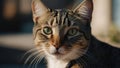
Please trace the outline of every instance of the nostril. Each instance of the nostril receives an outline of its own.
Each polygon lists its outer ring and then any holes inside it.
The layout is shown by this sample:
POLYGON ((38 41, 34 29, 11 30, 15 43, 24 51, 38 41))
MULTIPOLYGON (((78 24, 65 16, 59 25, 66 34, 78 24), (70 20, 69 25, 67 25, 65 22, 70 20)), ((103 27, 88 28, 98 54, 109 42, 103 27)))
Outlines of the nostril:
POLYGON ((59 48, 56 48, 57 52, 59 48))
POLYGON ((59 46, 58 45, 54 45, 54 46, 56 49, 57 51, 59 48, 59 46))

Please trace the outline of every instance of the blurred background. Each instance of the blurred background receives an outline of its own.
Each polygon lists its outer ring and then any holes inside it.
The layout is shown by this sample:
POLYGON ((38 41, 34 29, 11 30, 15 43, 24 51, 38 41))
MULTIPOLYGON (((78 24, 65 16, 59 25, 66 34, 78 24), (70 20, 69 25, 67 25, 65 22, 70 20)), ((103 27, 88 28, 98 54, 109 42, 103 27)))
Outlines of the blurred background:
MULTIPOLYGON (((23 61, 21 61, 21 58, 26 51, 34 47, 32 33, 32 29, 33 25, 31 9, 31 0, 0 0, 0 68, 21 68, 21 66, 23 63, 23 61)), ((92 30, 92 34, 98 38, 99 40, 107 42, 107 43, 111 44, 116 47, 120 47, 120 11, 120 0, 92 0, 94 1, 94 5, 93 18, 91 24, 92 30)), ((47 7, 54 9, 59 8, 63 8, 69 4, 72 3, 73 0, 42 0, 47 7)))

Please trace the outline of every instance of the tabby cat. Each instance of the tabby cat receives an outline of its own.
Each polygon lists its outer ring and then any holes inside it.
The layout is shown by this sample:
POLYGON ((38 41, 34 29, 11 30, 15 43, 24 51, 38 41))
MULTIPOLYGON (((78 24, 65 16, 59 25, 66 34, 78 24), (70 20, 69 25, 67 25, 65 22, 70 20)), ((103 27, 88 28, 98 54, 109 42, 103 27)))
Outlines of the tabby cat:
POLYGON ((90 24, 92 16, 93 7, 93 3, 92 0, 83 0, 82 3, 78 4, 74 4, 64 9, 50 9, 45 6, 41 1, 42 0, 33 0, 32 3, 32 10, 33 16, 34 26, 33 30, 34 40, 36 47, 37 53, 36 51, 33 55, 37 54, 36 57, 37 58, 32 59, 36 61, 36 63, 39 62, 40 59, 45 58, 47 62, 47 68, 120 68, 120 49, 116 48, 113 47, 109 45, 94 38, 91 34, 91 29, 90 24))

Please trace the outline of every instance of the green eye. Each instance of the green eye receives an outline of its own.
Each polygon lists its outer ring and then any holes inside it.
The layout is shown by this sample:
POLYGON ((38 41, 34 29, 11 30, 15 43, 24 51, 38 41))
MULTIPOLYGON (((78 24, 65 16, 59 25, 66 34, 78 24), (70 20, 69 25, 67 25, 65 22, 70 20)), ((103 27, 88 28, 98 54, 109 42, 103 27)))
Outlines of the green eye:
POLYGON ((73 28, 74 29, 70 29, 68 32, 69 37, 70 36, 74 36, 77 35, 78 31, 77 29, 73 28))
POLYGON ((44 26, 43 31, 46 35, 48 35, 52 34, 52 29, 49 27, 45 27, 44 26))

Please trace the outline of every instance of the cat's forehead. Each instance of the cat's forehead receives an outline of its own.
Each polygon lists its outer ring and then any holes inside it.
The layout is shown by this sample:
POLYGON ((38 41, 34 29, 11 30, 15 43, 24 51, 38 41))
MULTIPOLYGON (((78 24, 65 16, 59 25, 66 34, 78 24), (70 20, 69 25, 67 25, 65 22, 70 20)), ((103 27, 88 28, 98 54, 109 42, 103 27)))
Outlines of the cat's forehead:
POLYGON ((65 13, 71 12, 71 10, 67 9, 56 9, 52 11, 55 11, 53 12, 65 13))
POLYGON ((57 9, 53 10, 53 15, 60 18, 63 17, 65 17, 71 20, 84 20, 84 17, 83 19, 82 15, 76 13, 71 10, 67 9, 57 9))
MULTIPOLYGON (((68 23, 74 22, 78 23, 81 22, 85 22, 84 18, 80 15, 76 13, 75 13, 72 11, 68 9, 56 9, 52 11, 52 15, 47 19, 57 19, 55 20, 60 23, 70 22, 68 23)), ((50 20, 48 20, 48 21, 49 21, 50 20)))
MULTIPOLYGON (((74 23, 75 25, 76 23, 78 27, 80 25, 78 24, 82 24, 82 20, 83 21, 85 20, 79 15, 75 13, 70 10, 66 9, 54 9, 56 10, 51 10, 48 14, 48 16, 44 16, 46 17, 41 21, 41 16, 39 21, 40 25, 43 24, 41 25, 46 24, 44 25, 49 24, 47 25, 51 24, 55 24, 56 26, 56 24, 63 25, 70 25, 74 23), (80 22, 81 22, 81 23, 80 23, 80 22)), ((47 15, 47 14, 46 13, 46 15, 47 15)))
POLYGON ((69 15, 71 12, 70 10, 64 9, 56 9, 52 11, 52 14, 55 16, 59 16, 60 17, 69 15))

